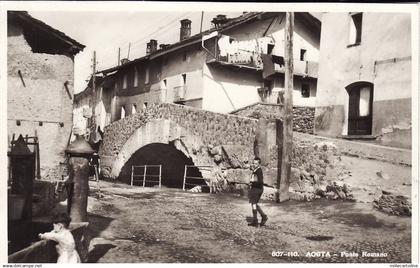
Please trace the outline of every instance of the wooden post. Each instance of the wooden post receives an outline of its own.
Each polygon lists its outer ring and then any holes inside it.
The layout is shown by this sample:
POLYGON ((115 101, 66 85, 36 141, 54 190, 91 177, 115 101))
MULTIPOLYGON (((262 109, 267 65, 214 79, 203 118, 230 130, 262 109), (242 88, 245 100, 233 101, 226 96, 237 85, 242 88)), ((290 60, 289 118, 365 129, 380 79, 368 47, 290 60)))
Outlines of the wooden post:
POLYGON ((134 166, 132 166, 131 179, 131 186, 133 186, 133 180, 134 170, 134 166))
POLYGON ((36 177, 39 181, 41 179, 40 166, 40 150, 39 141, 37 133, 37 130, 35 130, 35 135, 34 142, 36 143, 35 147, 36 159, 36 177))
POLYGON ((120 56, 121 50, 122 49, 118 48, 118 59, 117 66, 121 65, 120 64, 120 56))
POLYGON ((147 165, 144 166, 143 182, 143 187, 145 187, 145 182, 147 169, 147 165))
POLYGON ((204 11, 202 11, 201 16, 200 31, 201 34, 202 32, 203 21, 204 11))
POLYGON ((93 133, 94 134, 96 139, 96 118, 95 114, 96 106, 96 52, 95 50, 93 56, 92 75, 92 115, 92 119, 93 133))
POLYGON ((183 186, 183 188, 184 192, 185 190, 186 176, 187 169, 187 165, 185 165, 184 170, 183 186))
POLYGON ((279 186, 279 202, 281 202, 289 199, 288 189, 289 187, 289 182, 291 171, 292 145, 293 133, 293 101, 292 97, 293 91, 293 43, 294 21, 294 12, 286 12, 285 31, 285 101, 284 106, 283 129, 282 159, 281 166, 281 180, 279 186))
POLYGON ((162 165, 159 165, 159 188, 161 188, 161 177, 162 169, 162 165))

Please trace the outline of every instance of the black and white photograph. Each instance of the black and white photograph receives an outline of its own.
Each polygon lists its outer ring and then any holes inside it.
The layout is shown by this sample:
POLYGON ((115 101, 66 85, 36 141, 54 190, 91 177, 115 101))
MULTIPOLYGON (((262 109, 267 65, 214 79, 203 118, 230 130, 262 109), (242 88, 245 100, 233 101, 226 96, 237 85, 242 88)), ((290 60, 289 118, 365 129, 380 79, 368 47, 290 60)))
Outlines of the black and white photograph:
POLYGON ((182 2, 1 2, 1 53, 2 145, 3 211, 1 246, 4 250, 3 267, 19 267, 12 264, 187 263, 203 264, 238 263, 338 263, 379 263, 394 267, 417 267, 419 261, 418 204, 418 120, 419 4, 297 4, 182 2))

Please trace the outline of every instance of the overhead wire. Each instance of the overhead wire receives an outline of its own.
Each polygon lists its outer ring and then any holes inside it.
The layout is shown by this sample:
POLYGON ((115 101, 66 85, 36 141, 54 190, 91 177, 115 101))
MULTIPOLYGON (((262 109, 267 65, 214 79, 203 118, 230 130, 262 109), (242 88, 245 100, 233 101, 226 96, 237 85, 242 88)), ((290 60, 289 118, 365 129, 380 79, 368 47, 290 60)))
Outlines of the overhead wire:
MULTIPOLYGON (((147 39, 151 36, 161 31, 170 26, 176 21, 182 18, 186 18, 187 15, 194 12, 186 12, 179 16, 162 26, 158 27, 155 31, 148 33, 146 33, 144 37, 131 42, 132 47, 136 46, 136 44, 147 39)), ((120 45, 123 43, 119 43, 119 46, 124 47, 124 46, 128 46, 126 42, 124 42, 124 45, 120 45)), ((114 50, 115 48, 112 47, 112 48, 105 49, 104 51, 114 50)), ((145 44, 148 42, 143 42, 145 43, 139 43, 141 44, 145 44)), ((166 31, 172 28, 169 28, 164 31, 166 31)))

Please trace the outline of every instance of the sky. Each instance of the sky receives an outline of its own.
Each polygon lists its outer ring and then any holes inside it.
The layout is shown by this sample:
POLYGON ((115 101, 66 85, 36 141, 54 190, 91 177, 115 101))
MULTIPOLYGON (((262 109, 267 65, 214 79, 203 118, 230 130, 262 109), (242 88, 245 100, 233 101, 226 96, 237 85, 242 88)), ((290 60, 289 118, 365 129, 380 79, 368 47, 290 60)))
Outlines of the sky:
MULTIPOLYGON (((180 20, 187 18, 191 20, 192 35, 199 33, 200 29, 201 16, 201 12, 197 11, 189 12, 187 11, 167 12, 128 12, 116 12, 68 11, 29 11, 30 15, 46 23, 54 28, 63 32, 80 43, 86 46, 85 50, 76 55, 75 60, 75 73, 74 92, 77 93, 85 89, 87 81, 92 73, 93 51, 96 51, 97 63, 97 70, 102 70, 117 65, 118 59, 118 48, 121 48, 121 58, 127 57, 129 45, 131 42, 129 58, 131 60, 145 55, 146 48, 146 44, 150 39, 154 39, 158 40, 158 44, 170 44, 179 41, 180 27, 180 20)), ((235 17, 241 15, 243 12, 204 12, 203 19, 203 31, 207 29, 211 28, 211 20, 218 14, 224 14, 228 17, 235 17)))

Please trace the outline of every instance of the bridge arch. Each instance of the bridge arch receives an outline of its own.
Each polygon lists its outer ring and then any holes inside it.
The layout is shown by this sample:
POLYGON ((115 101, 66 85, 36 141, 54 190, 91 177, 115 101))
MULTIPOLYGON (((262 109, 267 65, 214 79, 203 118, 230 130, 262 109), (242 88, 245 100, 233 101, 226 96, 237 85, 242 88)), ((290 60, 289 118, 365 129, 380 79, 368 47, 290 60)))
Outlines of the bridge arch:
MULTIPOLYGON (((179 182, 181 174, 180 170, 183 172, 184 165, 212 165, 214 161, 205 151, 207 147, 203 143, 199 137, 190 133, 184 128, 170 120, 166 119, 152 119, 138 128, 124 141, 122 146, 117 155, 110 158, 105 157, 102 167, 105 168, 106 177, 117 179, 128 182, 131 175, 131 165, 158 164, 165 165, 162 172, 163 178, 163 185, 171 187, 180 187, 179 182), (169 181, 170 172, 173 172, 174 176, 173 181, 169 181), (174 157, 171 163, 170 157, 174 157)), ((209 174, 196 174, 205 176, 209 174)))
MULTIPOLYGON (((249 168, 248 164, 254 157, 255 142, 258 135, 259 143, 262 147, 257 150, 264 163, 265 174, 270 184, 274 183, 276 179, 277 158, 274 132, 271 127, 272 123, 260 125, 259 120, 233 115, 216 113, 195 108, 173 104, 164 103, 151 105, 145 110, 114 122, 105 128, 103 141, 99 151, 101 159, 101 173, 104 178, 116 179, 124 175, 124 167, 139 150, 147 153, 153 146, 162 152, 169 148, 182 152, 182 158, 191 160, 195 166, 214 166, 216 157, 222 160, 222 165, 226 170, 230 181, 247 181, 249 176, 249 168)), ((207 174, 203 173, 202 177, 208 177, 208 170, 207 174)))

